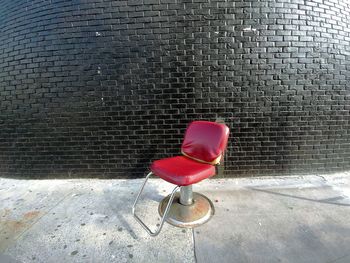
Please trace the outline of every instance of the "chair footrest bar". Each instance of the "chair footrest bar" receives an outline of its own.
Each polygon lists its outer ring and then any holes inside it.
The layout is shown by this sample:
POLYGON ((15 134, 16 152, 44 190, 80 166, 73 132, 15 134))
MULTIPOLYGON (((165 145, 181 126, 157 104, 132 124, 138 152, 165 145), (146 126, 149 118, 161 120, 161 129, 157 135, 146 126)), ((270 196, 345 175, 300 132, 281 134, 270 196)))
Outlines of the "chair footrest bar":
POLYGON ((146 177, 144 183, 143 183, 139 192, 134 203, 132 208, 132 212, 134 217, 137 221, 147 232, 150 236, 157 236, 160 232, 162 228, 165 221, 165 219, 169 211, 174 198, 175 194, 179 188, 179 186, 176 186, 173 190, 171 194, 167 205, 163 215, 161 219, 160 225, 158 227, 154 232, 148 227, 147 226, 136 214, 135 212, 138 201, 149 178, 152 174, 152 172, 150 172, 146 177))

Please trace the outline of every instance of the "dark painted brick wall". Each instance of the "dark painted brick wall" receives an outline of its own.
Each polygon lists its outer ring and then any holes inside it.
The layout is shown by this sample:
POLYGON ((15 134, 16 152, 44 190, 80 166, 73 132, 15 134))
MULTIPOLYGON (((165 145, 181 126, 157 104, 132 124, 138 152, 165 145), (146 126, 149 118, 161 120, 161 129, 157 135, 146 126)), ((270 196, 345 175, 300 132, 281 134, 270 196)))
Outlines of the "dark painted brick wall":
POLYGON ((150 160, 178 154, 182 136, 188 122, 195 119, 217 120, 222 118, 232 130, 225 162, 225 174, 230 176, 291 174, 313 172, 323 173, 350 169, 350 8, 348 0, 248 0, 244 1, 224 0, 75 0, 71 1, 51 0, 39 1, 1 0, 0 8, 0 176, 61 177, 131 177, 142 176, 150 160))

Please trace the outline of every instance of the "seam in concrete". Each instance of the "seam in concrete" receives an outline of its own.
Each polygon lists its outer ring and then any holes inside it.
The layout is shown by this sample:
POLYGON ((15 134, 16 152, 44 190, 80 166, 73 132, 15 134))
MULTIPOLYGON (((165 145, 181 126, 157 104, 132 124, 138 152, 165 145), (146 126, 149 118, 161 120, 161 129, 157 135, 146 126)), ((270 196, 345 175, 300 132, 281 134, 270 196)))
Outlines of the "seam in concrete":
POLYGON ((14 243, 21 237, 39 221, 40 221, 40 219, 49 213, 56 207, 66 199, 71 194, 73 190, 72 190, 68 193, 62 198, 53 206, 45 213, 44 213, 39 217, 33 223, 29 225, 29 227, 24 230, 11 242, 11 244, 8 244, 6 248, 2 251, 5 252, 9 246, 14 243))
POLYGON ((327 180, 324 176, 317 174, 316 176, 321 178, 324 182, 327 182, 327 180))
POLYGON ((194 262, 197 263, 198 261, 197 262, 196 249, 195 234, 194 228, 192 228, 192 233, 193 243, 194 257, 194 262))
POLYGON ((330 261, 326 262, 327 263, 334 263, 338 261, 339 260, 346 258, 346 257, 350 255, 347 254, 343 256, 342 256, 330 261))

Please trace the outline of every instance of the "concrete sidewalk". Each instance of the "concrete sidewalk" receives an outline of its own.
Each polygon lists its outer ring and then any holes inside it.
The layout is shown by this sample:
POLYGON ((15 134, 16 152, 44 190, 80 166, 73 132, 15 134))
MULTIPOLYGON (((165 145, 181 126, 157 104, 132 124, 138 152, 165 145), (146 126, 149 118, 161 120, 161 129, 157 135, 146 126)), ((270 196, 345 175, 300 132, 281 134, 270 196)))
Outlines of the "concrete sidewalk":
MULTIPOLYGON (((202 182, 195 186, 194 190, 205 194, 213 201, 216 211, 215 215, 206 225, 193 229, 182 229, 166 224, 158 237, 151 238, 131 216, 131 207, 142 180, 22 180, 0 179, 0 262, 168 262, 307 262, 330 263, 350 262, 350 173, 325 176, 305 176, 226 179, 213 179, 202 182)), ((154 225, 160 220, 157 211, 158 203, 174 186, 154 178, 146 187, 138 212, 148 224, 154 225)))

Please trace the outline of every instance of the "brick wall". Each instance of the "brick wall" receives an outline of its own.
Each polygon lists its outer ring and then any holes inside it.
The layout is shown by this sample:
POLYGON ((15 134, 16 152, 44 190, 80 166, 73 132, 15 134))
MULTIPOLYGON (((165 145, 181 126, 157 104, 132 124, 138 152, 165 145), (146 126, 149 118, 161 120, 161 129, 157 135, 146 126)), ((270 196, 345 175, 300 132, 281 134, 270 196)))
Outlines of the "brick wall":
POLYGON ((79 1, 43 0, 39 1, 3 0, 0 4, 0 176, 47 177, 141 177, 151 160, 178 154, 182 136, 188 122, 195 119, 224 120, 232 131, 224 166, 225 176, 270 175, 331 172, 350 169, 350 6, 348 0, 245 0, 83 0, 79 1))

